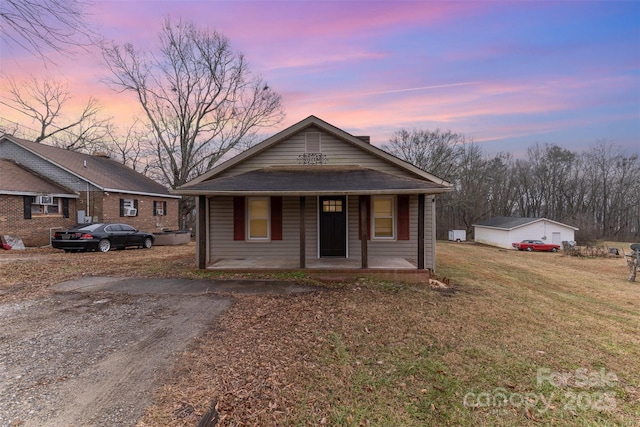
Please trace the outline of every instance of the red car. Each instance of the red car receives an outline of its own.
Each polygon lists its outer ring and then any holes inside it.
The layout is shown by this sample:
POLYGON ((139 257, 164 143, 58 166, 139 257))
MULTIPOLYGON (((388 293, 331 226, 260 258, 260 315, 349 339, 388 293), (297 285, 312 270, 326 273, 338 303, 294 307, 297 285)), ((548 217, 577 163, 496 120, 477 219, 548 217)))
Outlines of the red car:
POLYGON ((519 250, 534 251, 546 251, 557 252, 560 248, 560 246, 556 244, 551 244, 545 243, 540 240, 524 240, 520 242, 512 243, 513 247, 519 250))

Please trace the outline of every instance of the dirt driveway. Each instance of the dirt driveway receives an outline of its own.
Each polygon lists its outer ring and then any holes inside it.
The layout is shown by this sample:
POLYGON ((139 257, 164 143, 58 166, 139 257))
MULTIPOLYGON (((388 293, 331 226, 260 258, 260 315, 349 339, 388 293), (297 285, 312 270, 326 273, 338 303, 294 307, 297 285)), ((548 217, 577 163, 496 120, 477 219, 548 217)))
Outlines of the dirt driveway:
POLYGON ((152 392, 172 368, 179 355, 203 333, 232 302, 232 294, 238 292, 282 293, 305 292, 310 289, 288 283, 267 282, 201 281, 182 279, 152 279, 113 277, 88 277, 55 285, 52 296, 0 304, 0 425, 43 426, 99 426, 134 425, 151 402, 152 392))

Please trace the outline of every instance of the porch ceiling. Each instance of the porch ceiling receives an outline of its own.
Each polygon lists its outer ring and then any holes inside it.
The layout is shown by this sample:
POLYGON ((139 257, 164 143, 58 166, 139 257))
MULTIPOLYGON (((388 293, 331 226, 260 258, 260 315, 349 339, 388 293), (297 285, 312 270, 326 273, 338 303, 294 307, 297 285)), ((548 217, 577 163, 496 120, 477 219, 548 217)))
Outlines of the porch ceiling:
POLYGON ((251 171, 238 175, 212 179, 173 191, 174 193, 184 195, 254 195, 258 194, 279 195, 311 195, 388 194, 434 194, 449 191, 449 187, 422 179, 405 177, 356 166, 291 166, 289 167, 270 167, 251 171))

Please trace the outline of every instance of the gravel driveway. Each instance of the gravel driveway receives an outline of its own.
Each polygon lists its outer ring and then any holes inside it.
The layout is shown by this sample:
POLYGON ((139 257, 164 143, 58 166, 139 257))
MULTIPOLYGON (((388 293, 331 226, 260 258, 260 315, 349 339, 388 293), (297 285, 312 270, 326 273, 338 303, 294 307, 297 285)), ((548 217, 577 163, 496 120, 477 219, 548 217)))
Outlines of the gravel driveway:
MULTIPOLYGON (((215 327, 212 323, 231 303, 231 296, 217 296, 211 282, 190 288, 198 292, 190 292, 157 279, 89 278, 62 284, 51 297, 0 305, 0 426, 101 426, 134 425, 151 402, 153 391, 172 368, 177 356, 209 327, 215 327)), ((221 292, 255 292, 261 284, 235 287, 227 283, 221 285, 221 292)), ((287 293, 306 290, 272 284, 271 292, 287 293)))

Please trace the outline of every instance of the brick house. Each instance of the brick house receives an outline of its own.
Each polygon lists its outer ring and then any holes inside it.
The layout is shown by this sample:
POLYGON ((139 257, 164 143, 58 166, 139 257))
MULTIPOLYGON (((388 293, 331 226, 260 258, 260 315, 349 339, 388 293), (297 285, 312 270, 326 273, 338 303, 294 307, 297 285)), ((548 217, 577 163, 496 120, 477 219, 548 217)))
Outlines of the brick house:
POLYGON ((164 186, 102 154, 92 155, 66 150, 5 135, 0 138, 0 235, 10 234, 20 237, 27 246, 43 246, 49 244, 50 235, 54 230, 68 228, 78 223, 93 222, 121 222, 129 224, 139 229, 152 232, 178 228, 178 204, 179 196, 171 195, 164 186))

